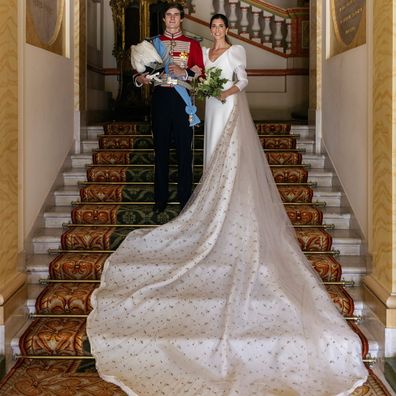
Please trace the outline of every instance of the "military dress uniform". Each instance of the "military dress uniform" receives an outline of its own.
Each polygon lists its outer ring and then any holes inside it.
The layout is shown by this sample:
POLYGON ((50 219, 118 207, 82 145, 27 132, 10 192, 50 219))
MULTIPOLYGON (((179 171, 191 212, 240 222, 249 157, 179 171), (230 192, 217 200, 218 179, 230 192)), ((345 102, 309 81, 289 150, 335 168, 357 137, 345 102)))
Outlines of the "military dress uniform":
MULTIPOLYGON (((169 190, 168 186, 169 172, 169 151, 172 140, 175 145, 178 163, 178 180, 177 195, 182 207, 187 203, 192 191, 192 129, 189 125, 189 117, 185 110, 186 106, 185 102, 174 88, 174 84, 178 83, 174 78, 170 79, 165 75, 161 83, 154 81, 154 88, 152 96, 152 127, 154 140, 155 160, 155 181, 154 194, 157 208, 164 209, 168 200, 169 190)), ((185 69, 186 73, 184 77, 178 77, 178 81, 185 82, 192 79, 196 74, 190 69, 195 65, 204 69, 202 50, 198 42, 185 36, 180 32, 173 34, 166 32, 159 37, 168 50, 171 62, 185 69)))

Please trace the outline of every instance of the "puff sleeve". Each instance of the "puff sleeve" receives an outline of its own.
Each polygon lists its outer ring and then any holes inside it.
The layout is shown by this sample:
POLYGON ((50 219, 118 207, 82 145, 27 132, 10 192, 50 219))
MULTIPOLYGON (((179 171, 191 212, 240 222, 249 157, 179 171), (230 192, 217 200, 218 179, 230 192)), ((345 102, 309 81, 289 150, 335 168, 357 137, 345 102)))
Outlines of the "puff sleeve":
POLYGON ((232 45, 230 53, 230 61, 235 74, 236 74, 237 80, 238 81, 234 84, 240 89, 238 90, 242 91, 247 87, 248 83, 246 68, 246 52, 243 46, 239 45, 232 45))

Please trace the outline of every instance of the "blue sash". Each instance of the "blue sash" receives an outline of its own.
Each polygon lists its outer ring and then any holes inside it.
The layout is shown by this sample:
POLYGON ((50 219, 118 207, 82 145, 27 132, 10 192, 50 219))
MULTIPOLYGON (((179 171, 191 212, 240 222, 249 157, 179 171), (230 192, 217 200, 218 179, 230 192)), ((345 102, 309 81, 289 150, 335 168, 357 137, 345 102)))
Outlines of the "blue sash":
MULTIPOLYGON (((185 110, 189 117, 190 127, 194 126, 200 123, 200 120, 196 114, 197 108, 192 102, 191 98, 186 88, 182 86, 177 84, 174 88, 182 98, 186 105, 185 110)), ((166 48, 158 36, 153 39, 152 43, 160 56, 163 60, 164 65, 166 74, 169 74, 168 67, 170 62, 170 58, 167 52, 166 48)))

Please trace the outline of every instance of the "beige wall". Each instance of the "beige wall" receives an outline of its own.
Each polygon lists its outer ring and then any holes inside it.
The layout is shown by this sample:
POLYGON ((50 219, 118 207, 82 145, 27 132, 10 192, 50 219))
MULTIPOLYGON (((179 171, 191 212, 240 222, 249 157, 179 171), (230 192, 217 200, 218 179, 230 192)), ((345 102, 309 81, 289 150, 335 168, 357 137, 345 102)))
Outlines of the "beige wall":
MULTIPOLYGON (((368 62, 367 45, 355 48, 326 60, 326 50, 322 51, 323 56, 322 83, 322 133, 324 145, 334 166, 363 233, 367 238, 368 232, 368 135, 368 87, 367 66, 368 62)), ((329 21, 325 2, 323 2, 323 26, 327 28, 329 21)), ((326 49, 326 34, 323 34, 323 49, 326 49)))
MULTIPOLYGON (((70 58, 63 57, 25 43, 23 50, 24 62, 23 66, 24 74, 23 99, 23 126, 21 150, 21 154, 23 173, 23 207, 23 237, 26 238, 29 234, 49 192, 73 144, 73 114, 74 103, 73 80, 73 53, 70 58)), ((73 23, 73 13, 71 9, 71 27, 73 23)), ((70 40, 73 44, 73 36, 71 31, 70 40)), ((74 2, 70 2, 72 9, 74 2)))

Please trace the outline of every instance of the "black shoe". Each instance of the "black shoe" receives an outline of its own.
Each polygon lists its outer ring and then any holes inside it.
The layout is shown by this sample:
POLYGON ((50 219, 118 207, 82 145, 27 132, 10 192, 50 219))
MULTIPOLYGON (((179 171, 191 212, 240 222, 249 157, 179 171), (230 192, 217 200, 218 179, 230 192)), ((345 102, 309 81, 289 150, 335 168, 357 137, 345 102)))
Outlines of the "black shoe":
POLYGON ((153 212, 156 214, 158 214, 162 212, 166 209, 167 204, 166 202, 164 203, 157 203, 154 205, 153 212))

